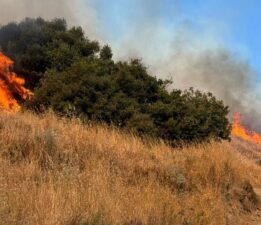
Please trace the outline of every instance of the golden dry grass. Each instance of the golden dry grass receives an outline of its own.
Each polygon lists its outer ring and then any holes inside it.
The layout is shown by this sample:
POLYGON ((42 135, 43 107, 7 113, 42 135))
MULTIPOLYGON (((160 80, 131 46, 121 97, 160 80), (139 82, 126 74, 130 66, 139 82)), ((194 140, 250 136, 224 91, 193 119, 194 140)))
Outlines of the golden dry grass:
POLYGON ((224 225, 243 224, 255 209, 256 199, 247 180, 256 186, 261 184, 260 167, 238 152, 234 144, 226 143, 213 143, 197 146, 192 146, 180 149, 173 149, 161 142, 148 144, 133 135, 123 134, 115 129, 99 125, 83 125, 76 119, 69 120, 56 118, 52 113, 40 116, 29 113, 11 114, 1 113, 0 118, 0 224, 87 225, 140 225, 144 224, 155 225, 190 225, 199 224, 224 225))

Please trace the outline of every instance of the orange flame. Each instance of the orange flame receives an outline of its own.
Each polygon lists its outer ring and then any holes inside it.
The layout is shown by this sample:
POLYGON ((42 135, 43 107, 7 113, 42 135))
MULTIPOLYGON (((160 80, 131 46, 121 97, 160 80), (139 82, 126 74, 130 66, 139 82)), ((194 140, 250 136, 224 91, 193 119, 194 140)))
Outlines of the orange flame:
POLYGON ((241 117, 240 113, 235 113, 234 115, 232 129, 232 133, 233 135, 241 138, 245 140, 253 142, 257 144, 261 144, 261 134, 255 133, 257 132, 247 130, 241 123, 241 117))
POLYGON ((34 94, 22 86, 25 84, 25 80, 23 78, 19 78, 15 73, 11 72, 10 73, 10 69, 13 65, 13 61, 6 56, 2 53, 0 51, 0 109, 12 112, 16 112, 20 111, 21 107, 15 97, 15 96, 19 96, 19 98, 24 99, 28 99, 34 94))

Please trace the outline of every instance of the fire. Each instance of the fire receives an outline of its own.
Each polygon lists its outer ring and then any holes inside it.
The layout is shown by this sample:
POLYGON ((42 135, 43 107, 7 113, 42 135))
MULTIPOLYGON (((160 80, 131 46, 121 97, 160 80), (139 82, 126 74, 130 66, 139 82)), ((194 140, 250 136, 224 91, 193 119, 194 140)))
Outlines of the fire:
POLYGON ((22 99, 28 99, 34 94, 27 89, 23 87, 25 83, 25 81, 23 78, 19 78, 16 74, 10 71, 13 65, 13 61, 6 56, 2 53, 0 51, 0 109, 7 111, 13 112, 17 112, 20 111, 21 107, 18 102, 16 98, 16 96, 22 99))
POLYGON ((232 129, 232 133, 233 135, 241 138, 245 140, 253 142, 257 144, 261 144, 261 134, 255 133, 257 132, 247 130, 241 123, 241 117, 240 113, 235 113, 234 115, 232 129))

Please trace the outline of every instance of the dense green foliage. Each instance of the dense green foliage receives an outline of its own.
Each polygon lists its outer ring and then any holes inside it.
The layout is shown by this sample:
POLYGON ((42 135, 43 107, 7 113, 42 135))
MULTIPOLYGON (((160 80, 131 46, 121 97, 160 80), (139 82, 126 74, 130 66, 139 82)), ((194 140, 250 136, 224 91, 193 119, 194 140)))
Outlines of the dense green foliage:
POLYGON ((70 29, 67 29, 66 21, 62 19, 56 19, 50 22, 44 20, 40 18, 36 19, 30 19, 28 18, 18 24, 16 23, 11 23, 0 28, 0 45, 4 53, 10 57, 15 61, 15 72, 25 77, 30 88, 35 88, 39 81, 41 79, 48 68, 56 68, 59 72, 70 66, 74 61, 80 58, 90 58, 95 56, 99 51, 99 43, 95 41, 90 41, 85 37, 81 27, 74 27, 70 29))
POLYGON ((217 100, 212 94, 199 92, 192 89, 185 91, 175 90, 168 92, 166 88, 170 81, 163 81, 149 75, 146 68, 141 61, 135 59, 129 62, 115 62, 111 59, 113 55, 110 47, 106 45, 100 49, 98 42, 89 41, 85 36, 81 28, 75 28, 68 29, 64 20, 57 19, 48 23, 42 19, 28 19, 18 24, 12 23, 0 28, 0 44, 4 52, 16 61, 16 71, 21 74, 29 76, 30 87, 36 87, 34 98, 29 102, 29 106, 34 109, 39 110, 50 108, 57 112, 68 115, 73 114, 85 119, 106 122, 139 134, 162 138, 173 143, 179 141, 202 141, 210 138, 221 139, 229 139, 230 125, 227 116, 229 111, 222 101, 217 100))

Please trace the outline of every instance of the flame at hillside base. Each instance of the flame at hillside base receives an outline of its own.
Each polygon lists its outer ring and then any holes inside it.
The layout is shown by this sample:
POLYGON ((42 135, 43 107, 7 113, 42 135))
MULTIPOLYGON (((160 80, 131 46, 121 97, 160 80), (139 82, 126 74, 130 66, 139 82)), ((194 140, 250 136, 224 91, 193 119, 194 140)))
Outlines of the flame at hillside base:
POLYGON ((234 115, 232 129, 232 135, 242 138, 244 140, 246 140, 257 144, 261 144, 261 134, 256 133, 258 132, 250 131, 244 127, 241 123, 241 117, 240 113, 235 113, 234 115))
POLYGON ((19 78, 16 74, 10 71, 13 65, 13 61, 6 56, 2 53, 0 51, 0 109, 3 110, 12 112, 16 112, 20 111, 21 107, 18 102, 16 98, 16 97, 22 99, 29 99, 33 94, 33 93, 24 87, 25 81, 23 78, 19 78))

